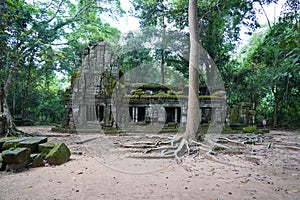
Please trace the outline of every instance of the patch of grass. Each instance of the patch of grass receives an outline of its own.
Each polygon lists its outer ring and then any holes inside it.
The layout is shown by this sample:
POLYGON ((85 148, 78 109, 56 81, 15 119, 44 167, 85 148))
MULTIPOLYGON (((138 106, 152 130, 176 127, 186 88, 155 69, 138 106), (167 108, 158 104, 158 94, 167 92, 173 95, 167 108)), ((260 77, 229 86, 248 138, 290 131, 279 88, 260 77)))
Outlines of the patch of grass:
POLYGON ((223 147, 219 146, 215 146, 214 148, 213 146, 213 151, 218 151, 216 152, 224 151, 226 149, 223 147))
POLYGON ((300 130, 295 130, 294 133, 298 134, 299 136, 300 134, 300 130))
POLYGON ((227 149, 222 152, 225 154, 243 154, 243 150, 237 148, 235 149, 227 149))
POLYGON ((222 131, 222 134, 240 134, 241 132, 241 130, 237 129, 232 129, 231 127, 227 126, 225 126, 222 131))
POLYGON ((243 130, 244 133, 253 133, 257 131, 257 130, 256 126, 247 126, 249 127, 244 127, 243 130))
POLYGON ((127 134, 121 130, 120 129, 112 128, 104 128, 102 129, 104 133, 104 134, 109 135, 126 136, 127 136, 127 134))
POLYGON ((253 157, 247 157, 245 158, 247 162, 248 161, 256 163, 259 161, 259 158, 253 157))

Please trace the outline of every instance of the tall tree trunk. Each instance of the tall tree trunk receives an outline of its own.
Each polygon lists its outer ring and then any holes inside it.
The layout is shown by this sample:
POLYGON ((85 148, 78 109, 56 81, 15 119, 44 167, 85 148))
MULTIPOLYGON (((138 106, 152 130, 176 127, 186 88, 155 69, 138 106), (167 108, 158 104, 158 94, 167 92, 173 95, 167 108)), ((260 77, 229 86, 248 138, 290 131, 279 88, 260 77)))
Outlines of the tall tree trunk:
POLYGON ((0 108, 1 106, 0 113, 0 136, 17 136, 21 135, 25 136, 29 136, 31 134, 26 134, 21 131, 17 129, 14 123, 11 115, 9 111, 9 108, 7 102, 7 97, 9 88, 11 84, 12 78, 15 72, 15 70, 14 69, 10 70, 6 83, 5 85, 4 82, 1 84, 0 93, 0 108))
POLYGON ((276 127, 278 123, 278 103, 279 105, 278 99, 275 98, 274 106, 273 121, 273 126, 276 127))
POLYGON ((3 19, 3 15, 5 10, 6 2, 5 0, 1 0, 0 3, 0 28, 1 30, 4 25, 3 19))
POLYGON ((164 68, 165 61, 164 54, 164 49, 161 50, 161 55, 160 68, 160 72, 161 84, 164 85, 165 83, 165 77, 164 73, 165 75, 164 68))
POLYGON ((199 87, 199 55, 200 51, 198 30, 198 26, 197 24, 198 20, 197 11, 198 13, 197 4, 197 0, 189 0, 189 8, 188 12, 189 14, 188 18, 189 20, 190 44, 189 67, 189 83, 188 106, 187 121, 186 132, 187 140, 195 140, 196 136, 200 122, 199 105, 199 99, 198 95, 199 87))
POLYGON ((3 81, 1 84, 0 91, 0 136, 5 136, 10 134, 11 133, 14 126, 13 125, 12 118, 8 108, 7 101, 7 95, 9 86, 11 82, 12 77, 14 73, 14 71, 10 71, 6 84, 5 85, 3 81))
POLYGON ((276 127, 278 123, 278 107, 279 103, 278 90, 276 84, 275 86, 272 91, 273 91, 274 97, 274 105, 273 120, 273 126, 276 127))
POLYGON ((273 125, 275 128, 278 124, 278 108, 279 102, 278 91, 276 83, 275 85, 272 89, 272 90, 274 97, 274 104, 273 119, 273 125))
POLYGON ((163 2, 162 3, 162 13, 161 20, 162 36, 162 42, 160 56, 161 56, 160 65, 160 72, 161 84, 164 85, 165 83, 165 72, 164 68, 165 62, 165 47, 164 43, 165 35, 166 28, 164 20, 165 20, 165 8, 163 2))

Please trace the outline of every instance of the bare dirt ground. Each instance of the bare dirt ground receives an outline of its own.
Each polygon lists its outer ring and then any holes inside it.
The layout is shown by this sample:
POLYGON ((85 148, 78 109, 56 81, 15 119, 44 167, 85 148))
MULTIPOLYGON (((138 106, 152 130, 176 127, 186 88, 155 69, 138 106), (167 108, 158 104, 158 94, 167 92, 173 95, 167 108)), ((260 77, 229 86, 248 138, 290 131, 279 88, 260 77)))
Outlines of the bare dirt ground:
POLYGON ((59 166, 48 166, 37 168, 31 168, 18 173, 6 172, 0 172, 0 199, 31 199, 51 200, 58 199, 102 199, 116 200, 143 199, 182 199, 219 200, 274 199, 279 200, 300 199, 300 159, 298 150, 287 148, 281 145, 282 140, 286 143, 300 144, 300 135, 291 132, 273 131, 269 134, 272 138, 272 145, 270 149, 265 145, 249 145, 248 150, 252 152, 250 160, 248 154, 218 154, 219 158, 235 165, 231 166, 218 163, 207 159, 201 154, 195 157, 191 156, 184 157, 183 162, 180 166, 172 159, 138 159, 128 158, 131 152, 125 148, 119 148, 118 144, 134 141, 147 140, 156 140, 155 136, 147 135, 139 135, 121 136, 86 134, 82 135, 52 133, 51 127, 20 127, 27 132, 35 132, 49 136, 48 141, 64 141, 72 151, 71 161, 59 166), (88 141, 96 135, 97 139, 88 141), (78 144, 83 141, 87 141, 82 144, 78 144))

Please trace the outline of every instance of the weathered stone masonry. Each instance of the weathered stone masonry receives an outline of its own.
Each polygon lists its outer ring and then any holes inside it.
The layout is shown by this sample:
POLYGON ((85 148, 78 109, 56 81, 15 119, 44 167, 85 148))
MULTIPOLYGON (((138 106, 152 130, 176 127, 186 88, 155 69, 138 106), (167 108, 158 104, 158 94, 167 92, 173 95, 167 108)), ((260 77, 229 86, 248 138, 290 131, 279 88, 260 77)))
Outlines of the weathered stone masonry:
MULTIPOLYGON (((99 124, 104 127, 118 127, 124 125, 137 124, 141 125, 146 124, 159 124, 180 126, 185 124, 187 115, 187 95, 188 87, 181 87, 144 83, 130 83, 130 80, 123 80, 122 73, 119 68, 118 57, 114 54, 110 45, 105 42, 101 41, 95 44, 91 44, 84 50, 82 67, 79 73, 75 73, 72 79, 72 87, 67 91, 66 100, 67 125, 72 128, 88 128, 99 124)), ((203 92, 199 93, 200 107, 199 106, 202 121, 216 123, 221 122, 224 117, 226 106, 224 92, 217 92, 212 95, 207 94, 207 88, 200 87, 203 92)))

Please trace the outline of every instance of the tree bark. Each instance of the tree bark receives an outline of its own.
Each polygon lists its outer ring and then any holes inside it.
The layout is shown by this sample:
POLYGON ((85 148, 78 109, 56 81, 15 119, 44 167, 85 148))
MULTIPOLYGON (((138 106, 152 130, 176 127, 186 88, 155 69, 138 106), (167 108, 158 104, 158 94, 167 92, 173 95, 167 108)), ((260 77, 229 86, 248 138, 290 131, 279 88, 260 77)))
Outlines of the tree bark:
POLYGON ((14 123, 11 115, 9 111, 9 108, 7 102, 7 97, 9 88, 11 84, 12 78, 16 70, 12 69, 9 74, 5 85, 4 82, 1 84, 0 93, 0 101, 1 105, 0 114, 0 136, 20 136, 20 135, 24 136, 28 136, 31 134, 26 134, 21 131, 17 129, 14 123))
POLYGON ((198 28, 197 24, 198 20, 197 11, 198 13, 197 4, 197 0, 189 0, 189 9, 188 13, 189 13, 188 19, 189 19, 190 39, 190 43, 189 66, 189 85, 188 104, 187 123, 186 130, 185 134, 188 141, 195 140, 200 122, 199 105, 199 99, 198 95, 199 87, 199 57, 200 50, 199 41, 198 28))
POLYGON ((272 90, 274 95, 274 105, 273 120, 273 126, 276 127, 278 123, 278 107, 279 103, 278 90, 276 84, 275 86, 272 90))
POLYGON ((160 68, 161 82, 162 85, 166 84, 165 83, 165 75, 163 74, 165 74, 164 70, 164 66, 165 62, 164 57, 165 56, 164 53, 164 49, 161 50, 161 55, 160 68))
POLYGON ((160 68, 161 84, 164 85, 165 83, 165 72, 164 68, 165 62, 165 44, 164 46, 165 33, 166 29, 164 21, 165 19, 165 8, 163 4, 163 1, 162 3, 162 13, 161 20, 162 36, 162 41, 161 50, 160 54, 161 52, 160 68))

